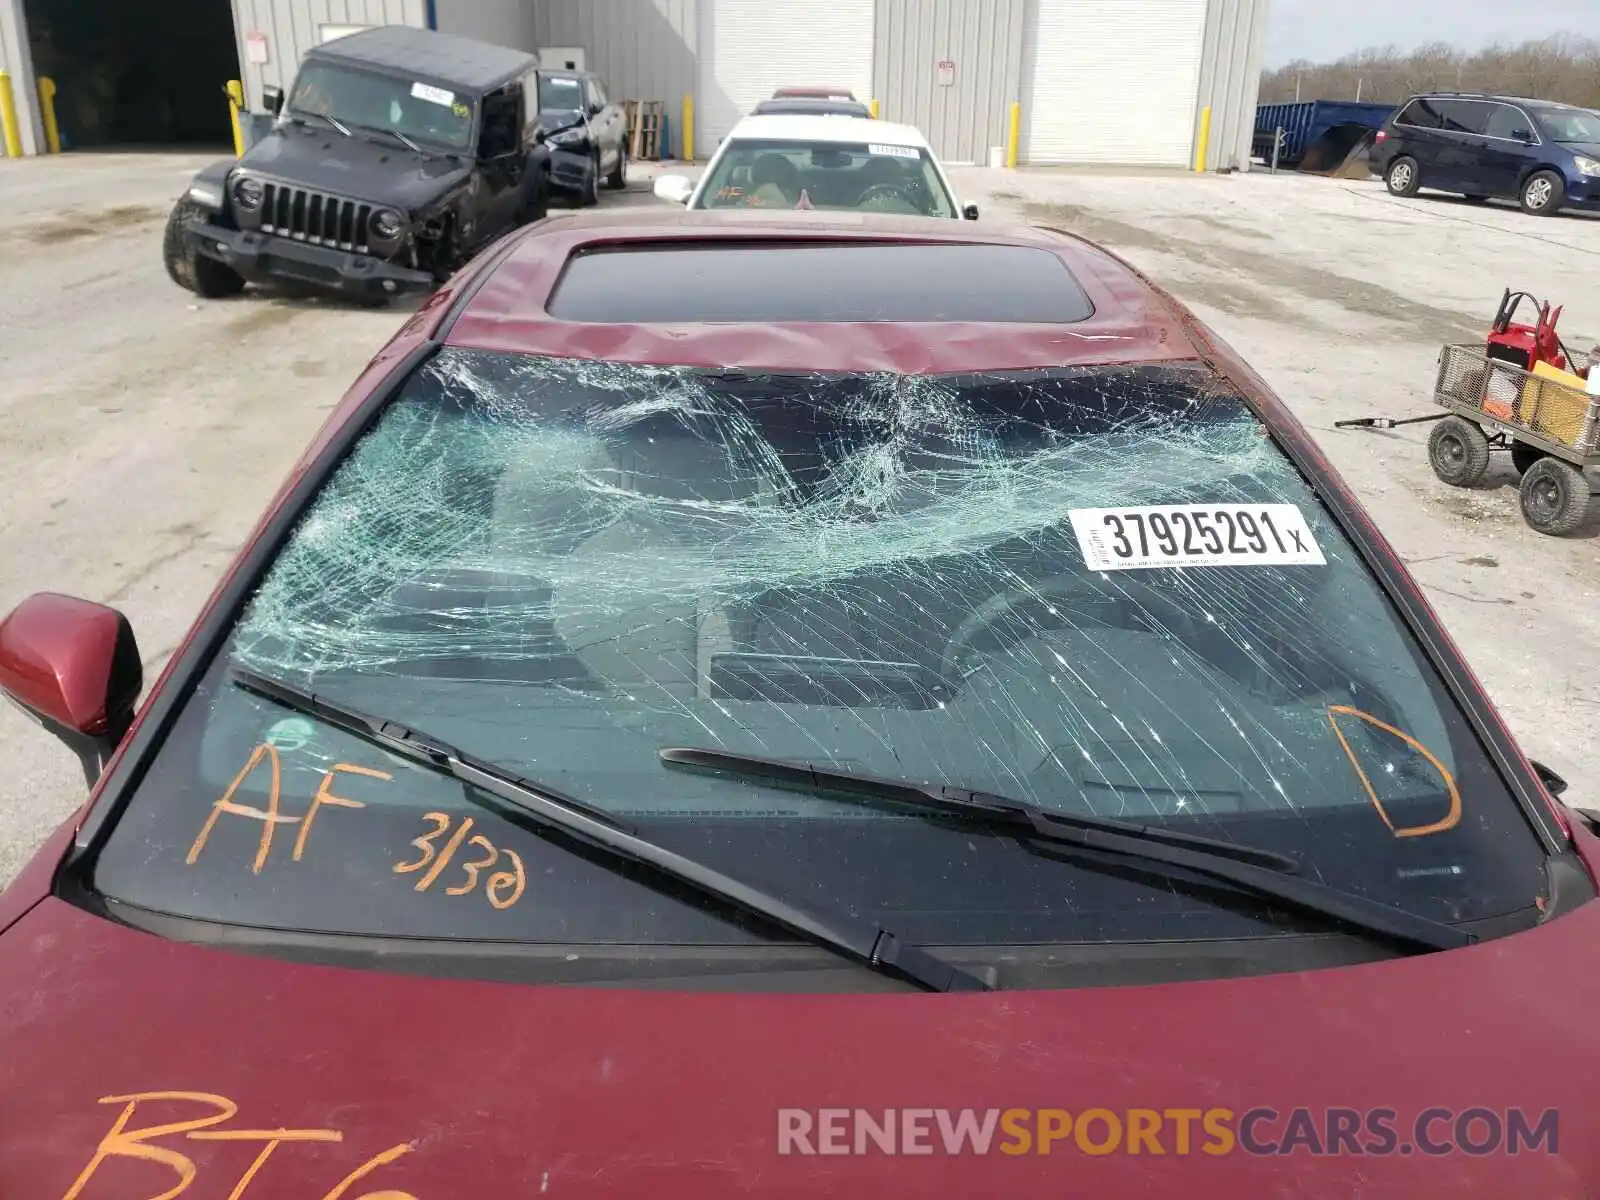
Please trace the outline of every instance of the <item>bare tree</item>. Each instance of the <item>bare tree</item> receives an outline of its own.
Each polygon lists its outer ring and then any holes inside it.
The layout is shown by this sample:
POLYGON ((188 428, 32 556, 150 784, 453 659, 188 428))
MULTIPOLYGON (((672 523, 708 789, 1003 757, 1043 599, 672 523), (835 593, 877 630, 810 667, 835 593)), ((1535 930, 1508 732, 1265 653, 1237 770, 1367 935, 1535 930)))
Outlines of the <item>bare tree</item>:
POLYGON ((1470 55, 1442 42, 1430 43, 1404 54, 1393 47, 1367 49, 1325 64, 1299 60, 1262 75, 1261 103, 1321 99, 1352 100, 1398 103, 1417 92, 1437 90, 1477 91, 1563 102, 1600 109, 1600 40, 1562 34, 1513 46, 1500 44, 1470 55))

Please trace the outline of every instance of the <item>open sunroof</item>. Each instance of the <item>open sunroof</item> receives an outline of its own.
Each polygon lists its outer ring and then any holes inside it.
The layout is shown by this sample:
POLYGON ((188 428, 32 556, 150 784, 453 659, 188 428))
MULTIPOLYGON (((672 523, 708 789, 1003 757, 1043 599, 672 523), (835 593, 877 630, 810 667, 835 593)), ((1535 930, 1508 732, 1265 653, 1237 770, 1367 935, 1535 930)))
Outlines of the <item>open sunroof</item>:
POLYGON ((969 322, 1077 323, 1093 315, 1093 305, 1063 261, 1047 250, 1022 246, 961 243, 804 242, 756 245, 731 241, 680 245, 651 244, 611 247, 584 252, 570 259, 546 307, 551 315, 564 320, 594 323, 969 322))

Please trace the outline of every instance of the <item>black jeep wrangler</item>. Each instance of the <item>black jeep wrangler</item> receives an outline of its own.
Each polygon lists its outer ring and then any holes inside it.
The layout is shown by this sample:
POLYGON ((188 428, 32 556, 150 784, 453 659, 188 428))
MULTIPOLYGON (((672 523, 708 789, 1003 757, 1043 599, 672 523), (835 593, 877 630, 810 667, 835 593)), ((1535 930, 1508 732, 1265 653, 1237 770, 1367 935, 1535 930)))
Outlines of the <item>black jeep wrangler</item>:
POLYGON ((249 282, 272 282, 381 302, 390 296, 431 291, 485 245, 514 227, 546 216, 550 185, 549 150, 539 112, 536 55, 405 26, 384 26, 344 36, 307 52, 287 100, 278 88, 265 89, 271 129, 239 159, 216 163, 197 174, 169 217, 164 243, 165 266, 174 283, 207 298, 235 295, 249 282))

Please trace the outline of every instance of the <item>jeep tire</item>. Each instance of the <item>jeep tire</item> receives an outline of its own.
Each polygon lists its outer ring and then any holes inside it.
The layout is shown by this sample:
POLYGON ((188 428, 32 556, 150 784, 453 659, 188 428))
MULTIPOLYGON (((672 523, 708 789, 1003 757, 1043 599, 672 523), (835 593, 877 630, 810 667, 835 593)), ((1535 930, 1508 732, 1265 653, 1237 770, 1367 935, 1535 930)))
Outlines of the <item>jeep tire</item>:
POLYGON ((224 298, 237 295, 245 289, 245 279, 227 265, 199 253, 189 244, 187 234, 190 229, 203 223, 209 211, 185 196, 176 203, 169 217, 163 238, 163 258, 168 276, 179 286, 206 299, 224 298))
POLYGON ((627 151, 625 143, 618 147, 616 166, 613 171, 606 176, 606 186, 612 190, 625 190, 626 184, 627 151))

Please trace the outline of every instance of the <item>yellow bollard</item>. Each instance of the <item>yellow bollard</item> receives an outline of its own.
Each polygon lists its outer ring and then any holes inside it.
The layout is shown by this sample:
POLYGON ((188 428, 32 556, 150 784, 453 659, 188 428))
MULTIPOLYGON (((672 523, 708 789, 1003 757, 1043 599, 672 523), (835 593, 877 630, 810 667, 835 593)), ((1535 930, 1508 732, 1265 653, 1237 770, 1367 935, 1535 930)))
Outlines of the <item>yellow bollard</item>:
POLYGON ((1011 168, 1017 167, 1020 135, 1021 104, 1014 101, 1010 106, 1008 127, 1006 157, 1006 167, 1011 168))
POLYGON ((1206 170, 1212 111, 1211 106, 1206 106, 1201 110, 1199 129, 1195 153, 1194 171, 1201 174, 1206 170))
POLYGON ((38 82, 38 89, 47 150, 51 154, 61 154, 61 142, 54 101, 57 91, 55 83, 50 77, 39 77, 38 82))
POLYGON ((870 101, 869 106, 870 115, 874 119, 878 119, 880 114, 880 109, 879 100, 875 98, 870 101))
POLYGON ((229 80, 225 86, 225 91, 228 97, 230 114, 230 118, 236 157, 242 157, 245 151, 243 132, 241 122, 241 112, 245 106, 245 98, 242 82, 238 80, 229 80))
POLYGON ((692 163, 694 158, 693 96, 687 93, 683 98, 682 120, 683 161, 692 163))
POLYGON ((3 140, 6 156, 13 158, 20 158, 22 154, 20 132, 10 74, 0 71, 0 134, 3 134, 3 140))

